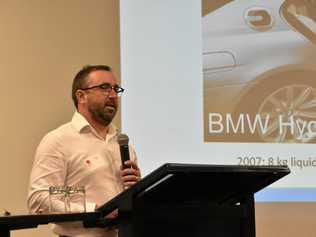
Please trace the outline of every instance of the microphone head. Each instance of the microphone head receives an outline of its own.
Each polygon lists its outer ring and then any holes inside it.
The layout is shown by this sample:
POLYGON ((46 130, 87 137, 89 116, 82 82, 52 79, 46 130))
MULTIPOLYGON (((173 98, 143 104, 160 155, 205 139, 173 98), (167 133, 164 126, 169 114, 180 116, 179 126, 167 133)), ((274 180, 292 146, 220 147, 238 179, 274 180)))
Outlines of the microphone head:
POLYGON ((118 141, 119 145, 123 146, 121 145, 128 145, 129 139, 129 137, 125 134, 119 134, 117 138, 117 143, 118 141))

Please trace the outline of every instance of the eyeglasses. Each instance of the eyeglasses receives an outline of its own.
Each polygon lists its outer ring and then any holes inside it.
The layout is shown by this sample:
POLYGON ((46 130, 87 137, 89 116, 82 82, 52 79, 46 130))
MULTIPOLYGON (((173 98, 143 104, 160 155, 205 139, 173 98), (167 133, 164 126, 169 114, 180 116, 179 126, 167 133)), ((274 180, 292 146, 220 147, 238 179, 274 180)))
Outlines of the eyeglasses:
POLYGON ((102 90, 107 93, 110 93, 112 89, 113 90, 115 91, 118 96, 121 96, 125 89, 124 89, 121 87, 117 85, 113 86, 111 84, 107 83, 103 83, 103 84, 98 85, 85 88, 81 88, 81 90, 88 90, 96 88, 98 88, 102 90))

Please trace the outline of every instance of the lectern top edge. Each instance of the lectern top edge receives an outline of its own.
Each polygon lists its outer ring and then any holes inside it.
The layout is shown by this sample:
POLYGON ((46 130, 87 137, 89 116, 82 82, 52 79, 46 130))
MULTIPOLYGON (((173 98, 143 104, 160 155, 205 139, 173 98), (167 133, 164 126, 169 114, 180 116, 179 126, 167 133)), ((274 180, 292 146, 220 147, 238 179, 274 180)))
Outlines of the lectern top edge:
POLYGON ((214 172, 218 171, 223 172, 233 172, 231 171, 238 172, 269 172, 274 171, 272 172, 290 173, 288 166, 245 166, 235 165, 203 164, 190 164, 170 163, 166 163, 156 170, 157 171, 160 169, 165 169, 166 171, 173 172, 214 172))
POLYGON ((145 177, 132 187, 126 190, 96 210, 99 211, 103 214, 106 215, 117 208, 122 204, 123 200, 129 199, 126 197, 131 197, 150 189, 157 184, 160 185, 163 180, 169 179, 169 177, 175 178, 181 176, 192 175, 197 178, 202 175, 212 178, 213 177, 220 178, 221 176, 228 180, 233 174, 244 176, 244 179, 252 179, 261 181, 249 186, 248 193, 254 193, 263 188, 271 184, 291 172, 287 166, 249 166, 227 165, 194 164, 166 163, 145 177))

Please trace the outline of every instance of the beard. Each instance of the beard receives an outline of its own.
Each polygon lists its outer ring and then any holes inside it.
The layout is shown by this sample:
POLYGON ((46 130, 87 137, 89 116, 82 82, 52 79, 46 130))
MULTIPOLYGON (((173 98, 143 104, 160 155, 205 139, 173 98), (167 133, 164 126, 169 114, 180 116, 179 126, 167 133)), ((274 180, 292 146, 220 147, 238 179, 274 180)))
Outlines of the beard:
POLYGON ((106 102, 108 103, 100 104, 91 104, 88 108, 89 111, 94 119, 105 126, 108 126, 112 121, 116 114, 117 110, 117 105, 113 102, 106 102))

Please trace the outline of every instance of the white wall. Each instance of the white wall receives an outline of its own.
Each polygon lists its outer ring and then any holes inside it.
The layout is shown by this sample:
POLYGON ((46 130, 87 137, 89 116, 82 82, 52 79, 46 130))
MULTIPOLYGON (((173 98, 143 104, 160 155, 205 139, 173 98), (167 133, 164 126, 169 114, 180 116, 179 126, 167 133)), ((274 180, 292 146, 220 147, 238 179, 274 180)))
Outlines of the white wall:
MULTIPOLYGON (((36 147, 43 135, 48 131, 71 119, 74 109, 71 98, 71 86, 74 75, 82 66, 89 64, 107 64, 112 65, 118 77, 120 74, 119 23, 119 2, 115 0, 93 0, 89 1, 81 0, 57 0, 53 1, 31 0, 25 1, 14 0, 0 2, 0 80, 1 84, 0 103, 1 112, 0 121, 1 166, 0 179, 1 194, 0 199, 0 209, 5 208, 14 214, 27 214, 26 200, 28 181, 36 147)), ((41 227, 40 231, 26 230, 13 232, 13 236, 49 236, 48 227, 41 227)))

